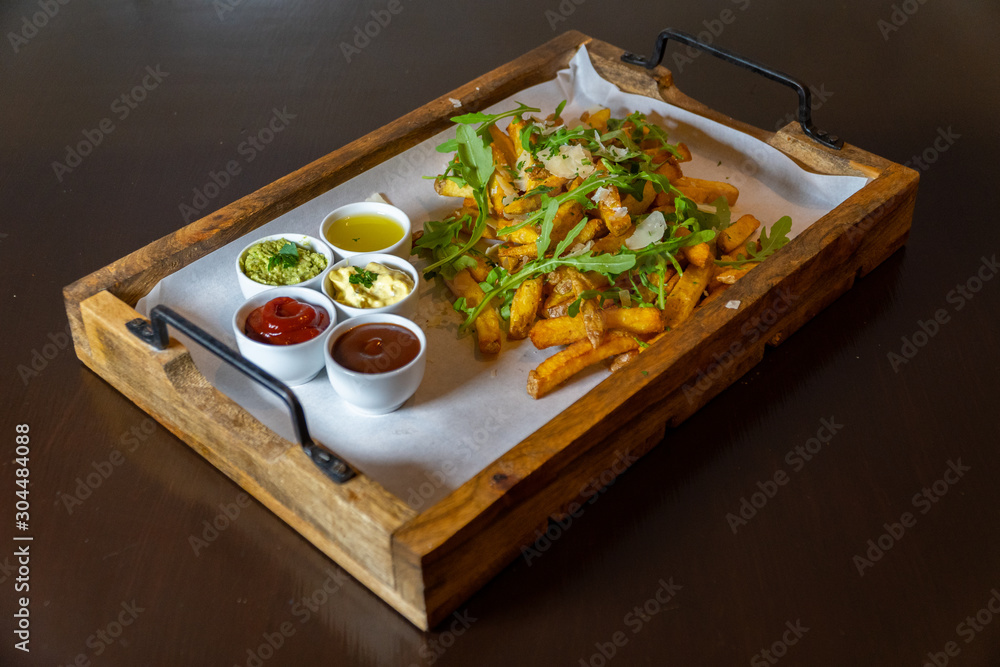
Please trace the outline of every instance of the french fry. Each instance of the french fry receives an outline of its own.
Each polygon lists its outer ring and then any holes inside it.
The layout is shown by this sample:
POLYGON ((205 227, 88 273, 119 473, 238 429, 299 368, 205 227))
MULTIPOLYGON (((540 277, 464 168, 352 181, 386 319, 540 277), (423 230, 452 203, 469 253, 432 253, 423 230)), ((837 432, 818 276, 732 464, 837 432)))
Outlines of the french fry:
POLYGON ((621 235, 631 227, 632 222, 627 208, 622 205, 618 190, 614 185, 609 188, 609 193, 598 202, 598 209, 601 219, 603 220, 611 234, 621 235))
MULTIPOLYGON (((480 352, 484 354, 498 354, 501 349, 501 336, 499 318, 494 308, 490 306, 485 308, 475 320, 475 328, 480 352)), ((478 282, 472 276, 468 269, 459 270, 453 279, 445 281, 448 286, 457 298, 465 298, 467 306, 474 307, 481 302, 485 295, 478 282)))
POLYGON ((619 371, 640 354, 640 349, 630 350, 615 357, 615 358, 610 367, 610 371, 613 373, 619 371))
POLYGON ((745 243, 753 233, 760 226, 760 222, 752 215, 746 214, 719 234, 717 238, 717 246, 722 253, 730 253, 739 248, 743 247, 745 243))
POLYGON ((497 254, 501 257, 522 257, 537 258, 537 246, 534 244, 523 244, 525 245, 503 246, 502 245, 497 254))
POLYGON ((603 134, 607 132, 607 124, 610 117, 610 109, 605 108, 587 116, 581 115, 581 120, 586 123, 592 128, 597 130, 603 134))
POLYGON ((527 214, 540 209, 540 198, 537 194, 529 197, 516 198, 508 204, 504 206, 504 212, 507 216, 527 214))
POLYGON ((622 202, 627 209, 630 216, 634 217, 645 213, 655 200, 657 194, 651 181, 646 181, 643 188, 643 196, 642 200, 638 200, 630 195, 626 195, 622 202))
POLYGON ((502 160, 497 160, 498 164, 501 163, 507 166, 514 166, 516 162, 517 156, 510 136, 497 128, 495 122, 489 126, 488 130, 492 139, 491 145, 495 150, 494 154, 496 159, 496 151, 499 151, 502 160))
POLYGON ((529 372, 527 387, 528 394, 537 399, 551 392, 562 383, 585 368, 602 360, 640 347, 639 341, 631 334, 615 331, 608 331, 597 347, 593 347, 588 340, 579 341, 542 362, 536 369, 529 372))
POLYGON ((751 262, 738 269, 734 268, 729 268, 715 273, 708 285, 709 294, 711 295, 718 291, 723 290, 734 284, 738 279, 742 277, 758 263, 751 262))
POLYGON ((553 220, 553 227, 552 238, 562 239, 584 216, 584 211, 582 206, 578 202, 572 201, 568 201, 559 205, 553 220))
POLYGON ((507 234, 497 236, 505 241, 509 241, 516 244, 533 244, 537 242, 539 234, 533 226, 525 226, 507 234))
POLYGON ((721 196, 726 198, 729 206, 735 205, 739 195, 739 190, 734 186, 723 182, 684 177, 671 181, 673 185, 696 203, 703 204, 710 204, 721 196))
POLYGON ((689 317, 707 287, 713 272, 713 263, 709 263, 702 267, 690 265, 684 272, 671 292, 667 295, 663 312, 664 324, 668 327, 673 328, 689 317))
POLYGON ((440 195, 444 196, 455 197, 472 198, 474 193, 473 188, 468 184, 461 186, 452 179, 443 177, 437 177, 434 182, 435 191, 440 195))
POLYGON ((542 297, 543 277, 537 277, 526 281, 518 287, 511 302, 510 319, 508 338, 519 340, 527 337, 537 317, 538 310, 542 297))
MULTIPOLYGON (((531 329, 530 338, 536 348, 543 349, 557 345, 567 345, 583 339, 587 337, 586 324, 579 315, 575 317, 564 316, 550 319, 538 320, 531 329)), ((603 311, 604 327, 609 330, 621 330, 640 335, 659 333, 665 327, 660 312, 655 308, 635 307, 607 309, 603 311)))
MULTIPOLYGON (((709 260, 712 256, 712 252, 710 246, 705 242, 690 246, 685 246, 680 250, 689 263, 702 268, 709 260)), ((686 228, 678 228, 674 235, 680 237, 685 237, 691 234, 690 230, 686 228)))

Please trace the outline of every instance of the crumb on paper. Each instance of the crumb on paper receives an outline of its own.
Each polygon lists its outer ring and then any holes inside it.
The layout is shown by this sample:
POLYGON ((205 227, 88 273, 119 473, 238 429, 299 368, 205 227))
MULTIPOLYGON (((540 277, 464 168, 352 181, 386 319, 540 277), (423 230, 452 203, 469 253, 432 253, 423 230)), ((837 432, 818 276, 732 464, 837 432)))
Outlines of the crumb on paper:
POLYGON ((380 193, 376 192, 370 195, 365 201, 367 202, 378 203, 389 204, 388 200, 380 193))
POLYGON ((459 108, 462 106, 462 102, 459 100, 454 98, 448 97, 449 100, 455 108, 459 108))
POLYGON ((492 377, 497 377, 498 375, 498 370, 495 368, 491 370, 490 373, 492 377))
POLYGON ((736 310, 740 307, 742 301, 736 300, 729 300, 725 305, 726 308, 736 310))

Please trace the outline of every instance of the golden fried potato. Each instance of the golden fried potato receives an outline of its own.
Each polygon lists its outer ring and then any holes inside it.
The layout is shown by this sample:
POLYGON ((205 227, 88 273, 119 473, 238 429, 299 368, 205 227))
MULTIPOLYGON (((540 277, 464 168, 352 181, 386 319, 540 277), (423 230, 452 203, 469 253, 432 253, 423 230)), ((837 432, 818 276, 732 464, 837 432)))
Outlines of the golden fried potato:
POLYGON ((714 269, 713 263, 709 263, 701 268, 690 264, 666 298, 663 312, 664 322, 667 327, 673 328, 689 317, 694 308, 707 288, 714 269))
MULTIPOLYGON (((499 317, 495 309, 491 306, 484 309, 475 320, 475 329, 480 351, 484 354, 498 354, 501 349, 501 334, 499 317)), ((467 305, 473 307, 478 305, 485 296, 483 290, 467 268, 457 272, 453 279, 444 281, 457 298, 465 298, 467 305)))
MULTIPOLYGON (((565 316, 537 321, 531 329, 530 338, 534 346, 539 349, 560 345, 567 345, 583 339, 587 337, 586 324, 579 315, 575 317, 565 316)), ((664 324, 659 309, 646 307, 604 309, 603 314, 604 328, 609 330, 613 329, 641 335, 657 333, 663 330, 664 324)))
POLYGON ((601 342, 596 348, 587 340, 580 340, 542 362, 535 370, 530 371, 527 383, 527 392, 534 398, 539 398, 551 392, 560 384, 585 368, 602 360, 640 347, 640 342, 631 334, 618 331, 609 331, 604 336, 601 342))
POLYGON ((720 251, 724 253, 730 253, 738 248, 742 248, 753 233, 760 226, 760 222, 752 215, 746 214, 719 234, 716 243, 720 251))
POLYGON ((510 319, 508 338, 513 339, 522 339, 527 337, 536 320, 538 311, 542 298, 543 278, 540 276, 523 282, 517 289, 511 302, 510 319))

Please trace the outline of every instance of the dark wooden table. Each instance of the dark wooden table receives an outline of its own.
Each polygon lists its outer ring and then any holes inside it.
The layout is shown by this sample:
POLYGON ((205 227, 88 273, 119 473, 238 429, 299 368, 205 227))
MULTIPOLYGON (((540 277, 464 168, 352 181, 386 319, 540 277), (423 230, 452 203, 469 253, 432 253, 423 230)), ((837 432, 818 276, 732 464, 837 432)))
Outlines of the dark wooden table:
MULTIPOLYGON (((1000 6, 990 2, 844 1, 820 6, 789 0, 634 4, 582 0, 480 4, 396 0, 353 3, 240 1, 164 2, 6 1, 0 9, 0 139, 3 419, 0 663, 19 665, 607 665, 1000 665, 1000 452, 1000 364, 997 193, 1000 6), (572 27, 641 54, 649 52, 656 32, 667 25, 685 29, 807 79, 815 86, 816 122, 857 146, 920 169, 922 178, 910 243, 644 457, 532 555, 510 565, 431 634, 420 632, 75 359, 67 341, 62 286, 327 153, 572 27), (16 428, 30 426, 29 530, 16 531, 16 428), (30 654, 15 649, 19 597, 30 597, 30 654), (230 160, 241 169, 219 188, 208 187, 230 160), (30 563, 19 574, 16 550, 27 545, 30 563), (280 114, 280 133, 260 133, 280 114)), ((790 91, 709 58, 670 47, 666 61, 684 92, 766 130, 783 125, 795 103, 790 91)))

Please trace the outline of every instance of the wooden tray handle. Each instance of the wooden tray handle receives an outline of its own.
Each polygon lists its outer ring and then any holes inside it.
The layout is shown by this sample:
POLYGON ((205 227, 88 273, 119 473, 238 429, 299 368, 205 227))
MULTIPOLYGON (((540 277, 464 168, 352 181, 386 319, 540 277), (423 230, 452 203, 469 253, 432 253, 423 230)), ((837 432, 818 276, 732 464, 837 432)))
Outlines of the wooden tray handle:
POLYGON ((812 122, 811 91, 806 83, 797 78, 729 50, 702 42, 690 34, 671 28, 666 28, 657 36, 653 57, 647 58, 630 53, 624 53, 621 57, 622 61, 630 64, 642 66, 651 69, 659 65, 663 58, 667 41, 673 39, 682 43, 705 51, 725 61, 750 70, 767 78, 792 88, 797 92, 799 100, 798 119, 803 131, 810 137, 821 144, 838 151, 843 145, 843 140, 817 128, 812 122))
POLYGON ((186 318, 167 306, 157 305, 150 312, 150 319, 135 318, 126 324, 127 329, 138 338, 162 352, 169 346, 168 323, 210 352, 280 398, 290 410, 295 435, 307 455, 327 477, 338 483, 343 483, 354 477, 355 473, 346 462, 322 444, 313 441, 310 436, 302 406, 290 388, 278 379, 241 355, 186 318))

